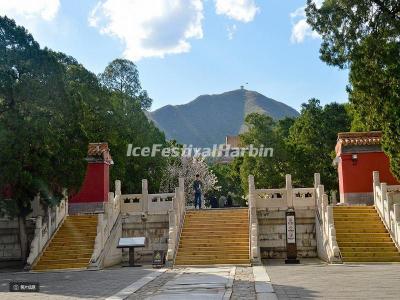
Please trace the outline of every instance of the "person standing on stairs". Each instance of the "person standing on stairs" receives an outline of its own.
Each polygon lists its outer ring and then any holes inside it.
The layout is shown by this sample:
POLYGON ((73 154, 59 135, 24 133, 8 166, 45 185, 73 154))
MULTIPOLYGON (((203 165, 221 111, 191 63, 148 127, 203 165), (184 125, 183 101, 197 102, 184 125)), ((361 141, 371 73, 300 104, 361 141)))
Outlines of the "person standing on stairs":
POLYGON ((201 203, 202 189, 203 185, 200 179, 199 178, 199 174, 196 174, 196 178, 194 182, 193 183, 193 188, 195 196, 194 203, 195 201, 195 210, 197 207, 198 206, 200 210, 201 208, 201 203))

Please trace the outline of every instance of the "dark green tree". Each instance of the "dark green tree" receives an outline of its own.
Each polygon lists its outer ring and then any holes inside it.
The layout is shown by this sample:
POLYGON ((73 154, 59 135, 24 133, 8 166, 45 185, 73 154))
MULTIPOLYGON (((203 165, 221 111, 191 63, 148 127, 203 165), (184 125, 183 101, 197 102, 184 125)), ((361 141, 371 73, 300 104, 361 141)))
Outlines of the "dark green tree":
POLYGON ((383 147, 391 162, 391 168, 394 175, 400 180, 400 125, 399 121, 400 111, 400 46, 399 42, 400 34, 400 2, 396 0, 383 1, 379 0, 339 0, 334 1, 324 1, 321 7, 317 7, 313 1, 308 1, 306 12, 308 24, 323 37, 320 51, 322 60, 328 64, 344 68, 350 68, 349 98, 357 115, 358 124, 356 129, 364 128, 368 130, 379 129, 383 131, 383 147))
POLYGON ((308 103, 302 104, 301 113, 289 130, 289 136, 286 142, 287 146, 287 151, 292 154, 289 156, 291 172, 293 176, 293 183, 300 186, 313 186, 313 173, 320 173, 322 182, 325 186, 327 190, 337 190, 337 170, 333 167, 332 162, 335 156, 335 148, 338 132, 345 132, 350 130, 351 120, 346 110, 345 105, 334 103, 328 104, 324 107, 320 106, 320 101, 316 99, 311 99, 308 103))
POLYGON ((146 110, 150 109, 152 103, 152 99, 148 96, 147 91, 142 89, 139 79, 139 73, 135 64, 131 61, 124 59, 116 59, 111 62, 99 76, 101 83, 111 91, 118 92, 127 95, 131 99, 139 102, 142 108, 146 110))
POLYGON ((255 145, 253 147, 264 147, 273 149, 273 153, 272 157, 251 156, 247 154, 242 158, 236 159, 241 162, 240 167, 240 173, 242 188, 247 195, 248 189, 248 175, 252 174, 255 178, 255 182, 256 186, 266 188, 275 188, 281 186, 285 181, 285 176, 289 170, 288 159, 288 154, 285 143, 285 136, 280 135, 287 131, 287 126, 292 122, 288 119, 276 123, 271 117, 263 114, 253 113, 246 116, 245 121, 248 131, 244 133, 240 136, 243 146, 255 145))
POLYGON ((131 191, 140 189, 141 178, 149 178, 153 191, 158 191, 163 168, 165 164, 161 157, 135 158, 127 157, 127 148, 129 143, 139 146, 150 146, 154 143, 165 144, 165 136, 146 117, 138 101, 131 101, 127 94, 105 88, 99 81, 96 75, 88 71, 73 58, 62 53, 56 53, 47 49, 41 49, 39 45, 24 28, 16 25, 14 21, 6 17, 0 17, 0 166, 0 213, 19 218, 21 226, 21 247, 25 255, 28 246, 25 231, 25 217, 31 212, 31 201, 39 193, 45 206, 58 203, 63 188, 67 188, 71 194, 78 190, 82 181, 86 165, 84 160, 89 142, 105 141, 109 143, 115 164, 111 171, 113 179, 121 179, 125 190, 131 191))

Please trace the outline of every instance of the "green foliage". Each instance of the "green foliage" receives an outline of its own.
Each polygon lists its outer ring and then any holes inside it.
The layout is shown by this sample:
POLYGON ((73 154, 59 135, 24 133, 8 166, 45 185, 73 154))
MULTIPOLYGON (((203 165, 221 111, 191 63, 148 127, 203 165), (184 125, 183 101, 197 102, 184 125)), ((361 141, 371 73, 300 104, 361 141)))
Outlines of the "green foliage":
POLYGON ((337 189, 337 170, 332 166, 332 161, 335 156, 334 151, 337 139, 337 133, 349 131, 351 124, 351 119, 348 114, 344 105, 333 103, 328 104, 322 108, 318 99, 311 99, 308 103, 302 105, 301 113, 292 126, 289 131, 289 136, 287 140, 288 149, 291 154, 290 159, 291 171, 293 178, 293 183, 302 186, 313 186, 313 173, 320 173, 322 182, 327 190, 333 190, 337 189))
POLYGON ((273 148, 273 157, 252 157, 247 154, 241 159, 240 174, 242 187, 247 195, 248 189, 248 177, 250 174, 254 175, 256 186, 267 188, 275 188, 283 185, 285 176, 289 170, 288 159, 289 158, 285 143, 285 136, 281 135, 287 132, 287 127, 292 121, 287 119, 277 122, 268 116, 255 113, 246 116, 245 123, 249 130, 240 136, 242 145, 253 145, 257 147, 263 146, 269 148, 273 148))
POLYGON ((148 96, 147 91, 142 89, 139 79, 139 73, 135 64, 129 60, 123 59, 115 59, 107 66, 103 73, 98 76, 103 85, 112 91, 120 93, 126 95, 130 99, 137 102, 141 104, 142 109, 150 109, 152 103, 152 99, 148 96))
POLYGON ((241 142, 246 145, 264 146, 274 148, 273 157, 251 157, 247 155, 243 158, 234 160, 241 178, 242 189, 247 193, 248 189, 248 174, 254 175, 256 186, 266 188, 282 187, 285 181, 285 174, 291 174, 294 186, 305 187, 313 186, 313 173, 320 173, 322 181, 327 190, 337 190, 337 171, 332 164, 337 137, 337 133, 343 131, 349 131, 351 124, 351 118, 343 104, 332 103, 322 107, 318 99, 312 99, 307 103, 303 104, 300 116, 295 119, 286 118, 275 122, 268 116, 257 114, 251 114, 245 119, 249 131, 241 135, 241 142))
POLYGON ((235 203, 242 203, 244 206, 244 199, 245 197, 244 192, 240 183, 240 175, 237 168, 237 161, 229 164, 215 164, 210 167, 212 171, 218 179, 218 185, 221 189, 212 191, 211 194, 218 199, 222 196, 226 197, 229 193, 235 203))
POLYGON ((350 74, 349 97, 356 115, 356 122, 353 122, 353 129, 361 129, 366 130, 377 129, 383 131, 383 149, 390 158, 392 172, 400 180, 400 125, 399 121, 400 109, 400 46, 399 42, 400 30, 400 3, 396 0, 389 0, 385 1, 375 0, 364 1, 360 0, 346 0, 342 1, 324 1, 322 7, 318 8, 309 0, 306 10, 308 21, 312 28, 320 34, 322 38, 321 51, 321 59, 327 63, 341 68, 350 66, 350 74))
POLYGON ((154 143, 165 144, 165 137, 145 116, 138 101, 132 101, 129 95, 104 87, 99 81, 96 75, 88 71, 73 58, 62 53, 56 53, 46 49, 41 49, 30 34, 22 27, 17 26, 14 21, 5 17, 0 19, 0 146, 2 150, 0 158, 0 200, 11 197, 12 202, 2 201, 1 208, 10 214, 25 216, 31 211, 30 202, 38 192, 48 205, 54 205, 61 197, 62 188, 68 188, 71 193, 76 192, 80 187, 86 167, 85 160, 88 142, 108 142, 115 165, 111 170, 111 179, 122 179, 123 190, 134 191, 140 190, 141 178, 151 178, 151 188, 158 192, 162 171, 166 163, 161 157, 147 158, 127 157, 126 152, 129 143, 139 146, 149 146, 154 143), (6 195, 5 190, 11 191, 11 195, 6 195))

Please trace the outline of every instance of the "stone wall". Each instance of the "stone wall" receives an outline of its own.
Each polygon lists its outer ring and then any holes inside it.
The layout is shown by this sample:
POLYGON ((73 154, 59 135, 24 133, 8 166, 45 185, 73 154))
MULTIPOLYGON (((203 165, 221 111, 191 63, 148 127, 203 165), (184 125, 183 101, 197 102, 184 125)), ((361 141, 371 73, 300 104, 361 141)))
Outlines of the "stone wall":
MULTIPOLYGON (((139 263, 152 263, 153 250, 163 250, 167 254, 168 244, 169 221, 168 214, 137 214, 133 215, 127 215, 122 217, 122 237, 146 237, 146 248, 139 248, 135 249, 135 261, 139 263)), ((122 255, 122 259, 124 263, 128 263, 128 249, 124 249, 122 255)))
POLYGON ((21 249, 19 239, 19 227, 18 220, 0 219, 0 260, 17 260, 21 259, 21 249))
MULTIPOLYGON (((6 267, 12 267, 17 266, 22 267, 23 263, 23 260, 19 238, 19 226, 18 219, 0 218, 0 269, 6 267)), ((34 223, 30 220, 26 220, 26 229, 28 244, 29 245, 33 237, 33 233, 34 223)))
MULTIPOLYGON (((286 229, 285 210, 258 210, 257 214, 259 229, 259 239, 258 241, 260 249, 261 258, 286 258, 286 229)), ((317 248, 315 226, 315 210, 311 209, 296 209, 296 237, 298 253, 298 257, 317 257, 317 248)))

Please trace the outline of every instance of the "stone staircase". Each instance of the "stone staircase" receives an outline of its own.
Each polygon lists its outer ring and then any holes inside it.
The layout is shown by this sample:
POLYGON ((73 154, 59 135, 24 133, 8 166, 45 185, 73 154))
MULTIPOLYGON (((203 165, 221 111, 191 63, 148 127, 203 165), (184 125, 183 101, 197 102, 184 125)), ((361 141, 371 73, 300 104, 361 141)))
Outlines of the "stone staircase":
POLYGON ((343 258, 343 262, 400 262, 400 254, 385 227, 378 214, 373 206, 336 206, 333 211, 334 213, 334 220, 336 231, 336 238, 343 258))
POLYGON ((83 215, 81 216, 68 216, 40 258, 38 262, 33 268, 34 271, 39 271, 59 269, 67 269, 86 268, 88 265, 93 252, 94 244, 97 232, 97 215, 83 215))
POLYGON ((249 251, 249 228, 248 209, 212 209, 208 210, 190 210, 186 212, 185 220, 181 234, 177 255, 175 261, 175 265, 204 265, 227 264, 250 264, 249 251))

